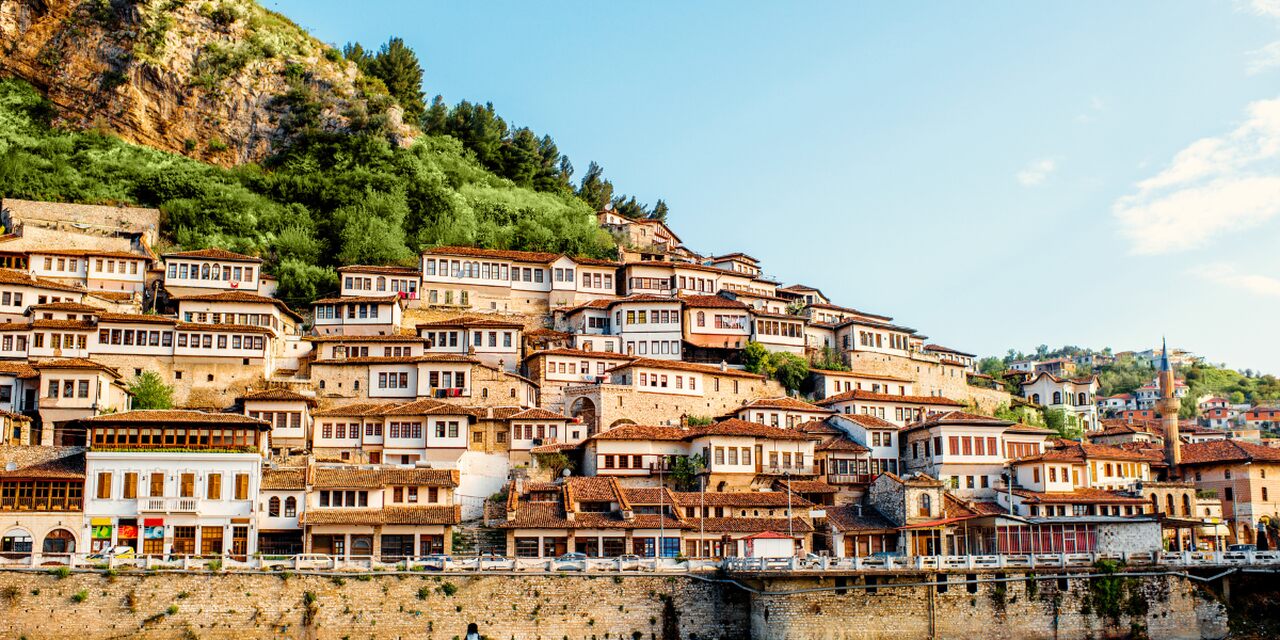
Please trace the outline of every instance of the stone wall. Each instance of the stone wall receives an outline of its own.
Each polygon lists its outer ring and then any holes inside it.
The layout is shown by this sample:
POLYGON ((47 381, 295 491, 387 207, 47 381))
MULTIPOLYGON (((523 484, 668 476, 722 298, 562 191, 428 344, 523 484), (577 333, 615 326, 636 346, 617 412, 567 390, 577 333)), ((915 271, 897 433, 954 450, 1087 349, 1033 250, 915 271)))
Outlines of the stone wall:
POLYGON ((421 574, 356 577, 245 575, 119 575, 111 578, 98 573, 76 573, 62 579, 50 575, 1 572, 0 581, 0 637, 42 639, 135 637, 140 638, 416 638, 445 640, 464 636, 468 623, 476 623, 486 638, 695 638, 708 640, 746 637, 745 593, 687 579, 645 576, 611 577, 503 576, 467 577, 421 574))
POLYGON ((599 429, 607 429, 619 424, 629 423, 654 425, 679 424, 681 416, 716 418, 730 413, 753 399, 785 395, 785 390, 775 381, 703 373, 703 395, 686 395, 640 391, 629 385, 603 384, 568 386, 563 389, 563 403, 566 415, 571 415, 576 399, 583 398, 590 400, 596 408, 599 429), (715 378, 720 378, 719 392, 716 389, 715 378), (738 392, 734 392, 736 381, 738 392))
POLYGON ((1227 611, 1209 592, 1180 577, 1114 578, 1116 590, 1080 578, 964 584, 973 574, 914 574, 874 578, 875 590, 861 577, 741 579, 748 587, 769 593, 751 593, 734 585, 679 576, 441 576, 426 574, 348 576, 233 574, 131 574, 75 573, 63 578, 44 573, 0 572, 0 638, 138 638, 421 638, 446 640, 462 636, 471 622, 488 638, 699 640, 754 638, 765 640, 821 640, 946 638, 1073 639, 1116 637, 1221 638, 1227 635, 1227 611), (950 581, 944 589, 921 586, 887 587, 890 579, 904 585, 943 579, 950 581))
POLYGON ((944 365, 926 356, 906 357, 869 352, 846 352, 851 370, 856 373, 887 375, 914 380, 914 390, 917 395, 939 395, 965 403, 976 402, 981 411, 990 412, 1002 404, 1008 405, 1012 397, 1004 390, 993 390, 969 385, 963 368, 955 365, 944 365))

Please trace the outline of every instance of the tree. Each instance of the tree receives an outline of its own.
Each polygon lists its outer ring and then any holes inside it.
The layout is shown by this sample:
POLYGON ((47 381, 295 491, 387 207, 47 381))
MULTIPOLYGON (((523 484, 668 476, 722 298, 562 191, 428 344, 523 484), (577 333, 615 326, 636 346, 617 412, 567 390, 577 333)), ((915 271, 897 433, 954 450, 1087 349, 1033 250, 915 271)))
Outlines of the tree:
POLYGON ((811 367, 815 369, 834 371, 849 371, 850 369, 844 362, 839 352, 835 349, 829 346, 824 346, 819 352, 814 355, 811 361, 811 367))
POLYGON ((790 392, 795 392, 808 377, 809 373, 809 364, 805 359, 798 355, 786 352, 774 352, 769 358, 773 372, 771 376, 790 392))
POLYGON ((369 73, 381 79, 390 94, 405 111, 405 121, 418 122, 425 111, 424 94, 422 90, 423 70, 416 54, 407 46, 401 38, 394 37, 381 47, 378 53, 364 65, 369 73))
POLYGON ((588 203, 596 211, 602 210, 605 206, 613 201, 613 184, 603 177, 603 168, 593 160, 580 181, 576 196, 588 203))
POLYGON ((669 210, 668 206, 663 199, 658 199, 650 213, 650 218, 665 222, 666 222, 668 216, 669 210))
POLYGON ((1076 440, 1082 437, 1083 431, 1076 416, 1068 413, 1063 409, 1046 409, 1044 413, 1045 426, 1056 433, 1060 437, 1073 440, 1076 440))
POLYGON ((755 341, 748 341, 743 350, 742 355, 742 360, 745 370, 749 372, 767 376, 771 375, 772 371, 768 350, 761 344, 755 341))
POLYGON ((705 461, 699 453, 689 456, 676 456, 672 463, 670 474, 676 489, 680 491, 694 491, 698 489, 698 477, 705 467, 705 461))
POLYGON ((553 453, 543 453, 535 454, 535 459, 539 467, 548 469, 554 477, 560 477, 565 469, 571 470, 575 467, 573 462, 566 454, 559 452, 553 453))
POLYGON ((137 377, 130 383, 129 390, 132 395, 132 408, 136 410, 147 409, 167 409, 172 408, 172 400, 173 388, 165 384, 159 374, 151 370, 147 370, 137 377))

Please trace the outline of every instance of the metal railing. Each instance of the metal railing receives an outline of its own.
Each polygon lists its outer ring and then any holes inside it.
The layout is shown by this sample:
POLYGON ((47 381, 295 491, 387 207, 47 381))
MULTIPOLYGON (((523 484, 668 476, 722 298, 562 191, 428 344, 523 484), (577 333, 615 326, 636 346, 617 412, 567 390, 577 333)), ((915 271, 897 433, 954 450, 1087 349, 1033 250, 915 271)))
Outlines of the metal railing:
POLYGON ((187 513, 196 513, 199 509, 200 499, 191 497, 187 498, 167 497, 144 497, 138 499, 137 508, 138 512, 187 513))
POLYGON ((279 555, 270 554, 206 556, 166 554, 106 558, 83 553, 0 554, 0 570, 50 571, 60 567, 102 570, 300 572, 412 572, 659 573, 738 572, 789 572, 812 574, 825 572, 980 571, 1031 571, 1049 569, 1089 569, 1102 560, 1122 562, 1133 568, 1180 568, 1238 566, 1280 567, 1280 551, 1188 551, 1178 552, 1108 553, 1066 553, 1007 555, 904 556, 890 554, 845 558, 822 556, 758 558, 581 557, 537 558, 493 556, 388 556, 311 554, 279 555))

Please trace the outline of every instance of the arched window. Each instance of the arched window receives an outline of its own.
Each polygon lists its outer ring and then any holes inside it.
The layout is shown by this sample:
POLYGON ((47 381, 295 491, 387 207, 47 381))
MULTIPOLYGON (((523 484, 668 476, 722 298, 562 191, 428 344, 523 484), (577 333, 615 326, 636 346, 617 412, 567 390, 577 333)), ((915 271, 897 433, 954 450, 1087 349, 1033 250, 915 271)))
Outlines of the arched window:
MULTIPOLYGON (((1190 517, 1192 514, 1192 508, 1189 494, 1184 493, 1182 497, 1182 503, 1183 515, 1190 517)), ((1265 486, 1262 493, 1262 497, 1265 502, 1267 499, 1267 494, 1265 486)))
POLYGON ((352 555, 357 556, 367 556, 372 555, 372 539, 364 536, 353 536, 352 543, 352 555))
POLYGON ((218 263, 214 263, 211 270, 211 275, 212 279, 217 280, 221 279, 221 274, 222 270, 220 265, 218 263))
POLYGON ((201 268, 201 279, 205 279, 205 280, 209 279, 210 272, 210 268, 208 264, 204 264, 201 268))
POLYGON ((1080 392, 1078 395, 1078 400, 1077 404, 1080 406, 1083 406, 1087 404, 1087 394, 1084 392, 1080 392))
POLYGON ((1039 394, 1033 394, 1031 397, 1031 401, 1035 404, 1039 405, 1040 403, 1040 398, 1039 394))
POLYGON ((696 323, 698 327, 705 327, 705 312, 700 311, 697 312, 696 323))
POLYGON ((268 502, 268 517, 280 517, 280 510, 281 502, 278 496, 272 496, 268 502))
POLYGON ((16 559, 30 555, 32 551, 33 539, 31 534, 26 530, 14 528, 8 531, 0 539, 0 557, 11 559, 16 559))
POLYGON ((384 276, 379 276, 377 279, 377 291, 386 291, 386 282, 384 276))
POLYGON ((1159 514, 1160 512, 1158 496, 1153 493, 1150 498, 1152 510, 1152 514, 1159 514))
POLYGON ((74 553, 76 548, 76 543, 74 535, 70 531, 63 529, 55 529, 46 536, 43 543, 42 548, 43 553, 50 554, 67 554, 74 553))
POLYGON ((928 517, 932 515, 931 510, 931 499, 930 495, 926 493, 922 493, 919 497, 918 501, 919 509, 919 515, 923 517, 928 517))
POLYGON ((284 505, 284 517, 296 517, 297 513, 296 507, 297 505, 296 497, 291 496, 286 499, 284 505))
POLYGON ((1053 394, 1053 405, 1057 405, 1062 403, 1062 393, 1056 390, 1053 394))
POLYGON ((1166 494, 1166 513, 1169 515, 1174 515, 1176 512, 1174 506, 1174 499, 1172 494, 1166 494))

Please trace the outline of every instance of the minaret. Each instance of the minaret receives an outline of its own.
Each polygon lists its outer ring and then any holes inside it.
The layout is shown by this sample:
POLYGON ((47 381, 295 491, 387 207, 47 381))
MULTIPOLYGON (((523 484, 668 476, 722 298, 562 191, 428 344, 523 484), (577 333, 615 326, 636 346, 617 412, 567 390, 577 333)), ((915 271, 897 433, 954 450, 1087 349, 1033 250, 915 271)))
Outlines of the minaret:
POLYGON ((1181 461, 1180 446, 1179 421, 1180 400, 1176 397, 1174 373, 1168 359, 1167 341, 1162 340, 1162 349, 1161 366, 1158 375, 1158 382, 1160 397, 1156 403, 1156 407, 1161 417, 1165 440, 1166 460, 1169 465, 1169 472, 1171 479, 1176 473, 1181 461))

